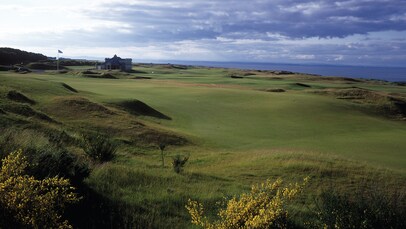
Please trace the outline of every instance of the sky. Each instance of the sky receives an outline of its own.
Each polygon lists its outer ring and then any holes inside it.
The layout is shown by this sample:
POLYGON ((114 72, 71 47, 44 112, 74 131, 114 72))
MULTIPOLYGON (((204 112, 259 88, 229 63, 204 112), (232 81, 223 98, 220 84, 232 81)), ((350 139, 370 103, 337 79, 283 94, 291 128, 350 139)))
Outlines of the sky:
POLYGON ((62 56, 73 58, 101 58, 110 57, 116 54, 124 58, 131 58, 141 61, 179 60, 196 61, 257 62, 284 63, 310 63, 348 65, 383 66, 406 66, 406 0, 320 0, 316 1, 306 0, 145 0, 21 0, 0 0, 0 47, 11 47, 44 54, 48 56, 56 56, 58 49, 63 51, 62 56))

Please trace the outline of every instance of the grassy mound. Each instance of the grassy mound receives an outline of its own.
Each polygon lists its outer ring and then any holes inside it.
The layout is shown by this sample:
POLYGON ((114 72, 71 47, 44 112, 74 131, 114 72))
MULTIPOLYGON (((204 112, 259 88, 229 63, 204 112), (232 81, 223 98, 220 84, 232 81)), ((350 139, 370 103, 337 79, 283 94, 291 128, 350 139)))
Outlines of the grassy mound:
POLYGON ((127 101, 123 101, 116 104, 117 105, 121 108, 134 115, 147 116, 153 117, 161 119, 171 120, 171 118, 165 115, 151 107, 144 103, 138 100, 129 100, 127 101))
POLYGON ((108 108, 100 104, 92 102, 85 98, 81 97, 74 96, 72 97, 58 97, 54 98, 50 105, 47 109, 50 113, 57 115, 59 117, 70 117, 74 118, 79 117, 98 116, 104 117, 116 114, 108 108))
POLYGON ((331 94, 335 95, 338 99, 358 99, 370 101, 374 101, 381 100, 385 99, 385 95, 380 94, 376 92, 366 89, 362 88, 352 87, 353 88, 341 89, 337 89, 339 90, 332 89, 328 90, 328 93, 331 94))
POLYGON ((69 85, 65 83, 61 83, 62 86, 68 90, 75 93, 78 93, 78 91, 69 85))
POLYGON ((25 104, 17 104, 13 103, 11 104, 2 104, 0 108, 1 109, 3 109, 8 112, 26 117, 31 117, 39 119, 45 121, 50 122, 57 123, 57 122, 46 114, 45 114, 34 109, 30 106, 25 104))
POLYGON ((338 89, 328 89, 317 91, 315 92, 318 93, 325 94, 334 96, 338 99, 343 99, 352 102, 360 104, 364 104, 369 105, 373 107, 375 111, 383 115, 393 117, 391 118, 406 119, 406 98, 399 96, 390 95, 387 93, 374 91, 372 90, 356 87, 350 87, 352 88, 338 89))
POLYGON ((13 101, 24 103, 27 103, 32 105, 36 103, 35 101, 29 98, 23 94, 17 91, 13 90, 12 90, 7 93, 7 98, 13 101))

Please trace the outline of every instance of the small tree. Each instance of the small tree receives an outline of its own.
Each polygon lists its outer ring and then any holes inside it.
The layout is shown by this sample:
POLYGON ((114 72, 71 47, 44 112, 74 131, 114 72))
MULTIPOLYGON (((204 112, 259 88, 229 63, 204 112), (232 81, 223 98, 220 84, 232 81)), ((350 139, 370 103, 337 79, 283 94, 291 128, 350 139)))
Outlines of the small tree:
POLYGON ((229 229, 252 228, 287 228, 287 219, 288 213, 285 207, 287 203, 299 194, 309 179, 305 178, 303 184, 291 184, 286 187, 282 187, 282 180, 278 179, 273 182, 268 179, 266 182, 259 185, 253 185, 250 193, 244 193, 239 197, 235 197, 228 201, 225 209, 221 209, 218 213, 220 219, 214 222, 210 222, 207 217, 204 216, 204 209, 202 204, 195 201, 189 200, 186 207, 192 219, 193 224, 209 229, 229 229))
POLYGON ((41 180, 37 180, 33 177, 25 174, 25 170, 29 165, 26 158, 20 150, 11 154, 2 160, 2 164, 0 172, 0 205, 13 216, 14 220, 30 228, 72 228, 68 221, 61 218, 66 205, 77 202, 79 198, 74 192, 74 188, 70 186, 68 179, 54 177, 41 180))
POLYGON ((173 159, 172 164, 173 168, 176 173, 179 173, 183 171, 183 167, 184 167, 189 158, 188 156, 183 157, 179 155, 176 155, 173 159))

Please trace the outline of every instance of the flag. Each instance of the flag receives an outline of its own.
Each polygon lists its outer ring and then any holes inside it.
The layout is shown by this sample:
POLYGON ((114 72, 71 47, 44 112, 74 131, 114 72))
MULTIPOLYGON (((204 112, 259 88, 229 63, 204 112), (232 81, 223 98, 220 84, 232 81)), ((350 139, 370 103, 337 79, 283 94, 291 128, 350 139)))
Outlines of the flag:
POLYGON ((64 53, 60 50, 58 50, 58 53, 64 53))

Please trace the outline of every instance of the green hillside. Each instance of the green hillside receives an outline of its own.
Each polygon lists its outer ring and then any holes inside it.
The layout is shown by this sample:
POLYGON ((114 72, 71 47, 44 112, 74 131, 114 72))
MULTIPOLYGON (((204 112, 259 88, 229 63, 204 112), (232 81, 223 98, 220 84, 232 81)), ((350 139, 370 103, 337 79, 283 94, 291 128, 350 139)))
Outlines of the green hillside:
POLYGON ((43 60, 47 60, 47 57, 41 54, 24 51, 17 49, 2 47, 0 49, 0 65, 9 65, 25 63, 34 62, 43 60))
MULTIPOLYGON (((248 71, 229 69, 166 65, 136 65, 132 73, 92 71, 84 71, 82 67, 70 67, 66 73, 62 74, 51 71, 24 74, 0 72, 0 130, 27 140, 14 145, 27 145, 30 139, 37 145, 52 143, 55 136, 66 136, 57 145, 90 163, 91 173, 84 181, 87 192, 94 196, 81 204, 91 212, 79 212, 89 219, 87 226, 119 225, 141 225, 145 228, 190 228, 190 219, 184 206, 189 198, 198 200, 210 206, 207 211, 214 214, 215 204, 225 196, 236 195, 248 190, 251 185, 272 178, 282 177, 289 182, 298 181, 307 176, 311 176, 311 181, 300 201, 294 206, 294 222, 300 225, 317 216, 310 214, 315 207, 314 200, 320 192, 332 186, 339 192, 350 194, 359 189, 362 183, 366 188, 378 183, 387 194, 406 189, 406 140, 406 91, 405 87, 386 82, 323 77, 297 74, 282 74, 270 71, 248 71), (85 153, 85 148, 76 142, 83 136, 97 133, 105 135, 118 145, 117 156, 113 161, 100 164, 92 162, 85 153), (173 173, 170 163, 177 154, 190 157, 182 174, 173 173), (165 168, 161 168, 161 153, 158 146, 165 143, 165 168), (111 211, 100 209, 101 203, 110 207, 111 211)), ((79 227, 86 227, 78 215, 70 213, 70 220, 79 227)))

